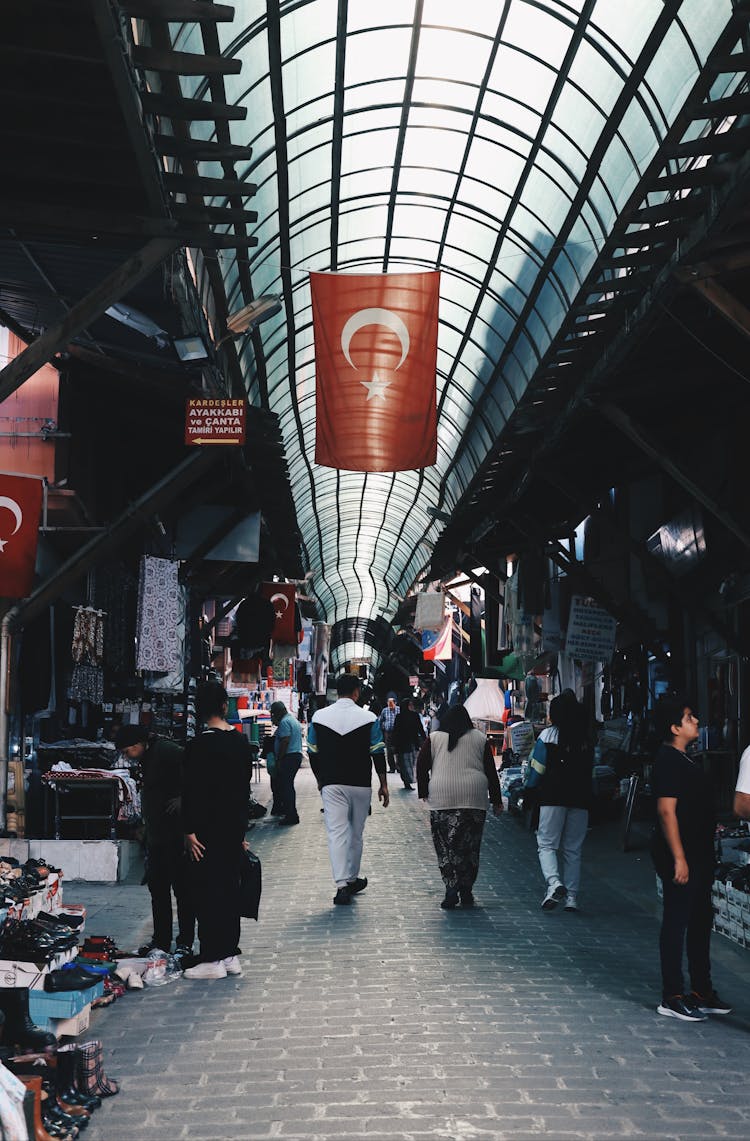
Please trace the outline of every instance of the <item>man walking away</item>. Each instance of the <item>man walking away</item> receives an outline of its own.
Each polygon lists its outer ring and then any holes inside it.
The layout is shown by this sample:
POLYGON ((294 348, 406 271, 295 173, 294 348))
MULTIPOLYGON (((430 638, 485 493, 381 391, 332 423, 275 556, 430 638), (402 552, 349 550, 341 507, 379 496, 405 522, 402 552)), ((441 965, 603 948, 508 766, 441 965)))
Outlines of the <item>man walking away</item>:
POLYGON ((417 754, 426 736, 420 716, 414 708, 414 703, 411 699, 407 699, 403 707, 396 717, 392 733, 392 744, 398 759, 398 770, 401 776, 405 789, 411 791, 413 787, 417 754))
POLYGON ((352 896, 367 887, 367 879, 359 877, 365 825, 370 808, 373 764, 379 778, 378 797, 386 808, 389 803, 385 758, 385 747, 378 719, 371 713, 359 707, 360 680, 352 675, 343 675, 336 681, 338 699, 334 704, 315 713, 308 730, 308 750, 310 762, 321 792, 333 878, 337 889, 334 904, 349 905, 352 896))
POLYGON ((277 726, 274 738, 274 751, 276 770, 276 785, 282 802, 278 805, 274 804, 282 814, 282 818, 277 822, 281 825, 295 825, 299 823, 294 782, 302 761, 302 736, 300 723, 288 712, 284 702, 278 701, 271 704, 270 714, 273 724, 277 726))

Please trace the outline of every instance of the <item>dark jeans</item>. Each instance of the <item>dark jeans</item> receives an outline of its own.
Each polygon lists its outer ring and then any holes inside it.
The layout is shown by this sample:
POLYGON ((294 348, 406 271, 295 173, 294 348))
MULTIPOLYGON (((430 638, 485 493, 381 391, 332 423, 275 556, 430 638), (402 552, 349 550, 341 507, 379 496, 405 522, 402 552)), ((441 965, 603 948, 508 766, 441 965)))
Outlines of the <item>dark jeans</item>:
POLYGON ((173 923, 172 896, 173 891, 177 904, 178 934, 176 943, 191 946, 195 937, 195 911, 192 898, 190 879, 182 837, 170 844, 149 846, 147 850, 147 882, 151 896, 155 946, 168 952, 171 948, 173 923))
POLYGON ((301 764, 302 758, 301 753, 292 753, 284 756, 277 768, 278 791, 281 803, 276 806, 283 812, 284 818, 298 819, 294 781, 301 764))
POLYGON ((660 937, 660 950, 663 994, 665 998, 684 993, 683 973, 682 969, 683 951, 686 947, 691 988, 703 994, 711 990, 710 940, 713 918, 711 895, 713 874, 713 867, 706 869, 688 858, 689 880, 684 886, 673 883, 673 870, 659 871, 663 886, 663 916, 660 937))
POLYGON ((392 731, 384 731, 383 735, 386 748, 386 755, 388 771, 396 771, 397 757, 392 745, 392 731))
POLYGON ((227 842, 226 838, 210 840, 202 838, 198 832, 198 837, 206 846, 203 857, 199 862, 190 861, 191 880, 195 896, 201 961, 214 962, 237 954, 240 932, 240 892, 241 838, 227 842))

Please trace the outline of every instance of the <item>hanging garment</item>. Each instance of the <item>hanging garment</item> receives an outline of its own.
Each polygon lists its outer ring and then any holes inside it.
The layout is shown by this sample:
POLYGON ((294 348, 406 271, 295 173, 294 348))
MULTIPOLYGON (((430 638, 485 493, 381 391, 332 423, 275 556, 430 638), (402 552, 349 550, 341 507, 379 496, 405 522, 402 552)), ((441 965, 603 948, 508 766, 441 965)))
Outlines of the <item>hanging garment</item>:
POLYGON ((145 555, 141 559, 140 570, 136 629, 137 641, 136 669, 169 674, 179 666, 182 647, 178 636, 178 629, 184 617, 183 593, 178 582, 178 562, 145 555))
POLYGON ((417 594, 416 611, 414 622, 415 629, 437 631, 442 630, 445 614, 445 594, 441 591, 434 592, 422 592, 417 594))

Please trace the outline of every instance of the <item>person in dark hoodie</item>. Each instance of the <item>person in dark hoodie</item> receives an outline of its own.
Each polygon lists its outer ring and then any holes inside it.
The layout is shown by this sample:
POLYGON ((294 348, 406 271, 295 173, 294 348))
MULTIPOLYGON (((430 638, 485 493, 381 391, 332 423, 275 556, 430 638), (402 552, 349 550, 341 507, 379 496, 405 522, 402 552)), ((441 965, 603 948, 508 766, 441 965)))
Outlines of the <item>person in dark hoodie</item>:
POLYGON ((115 746, 129 761, 138 763, 141 771, 142 813, 145 833, 146 865, 145 879, 151 895, 153 926, 152 939, 138 951, 144 955, 156 948, 169 952, 171 948, 173 925, 172 892, 176 900, 178 927, 176 950, 178 954, 190 954, 195 935, 195 914, 190 886, 180 813, 184 763, 184 750, 177 742, 157 736, 141 725, 126 725, 119 728, 115 737, 115 746))
POLYGON ((307 742, 310 764, 321 791, 332 872, 337 891, 333 902, 337 905, 349 905, 352 896, 367 887, 367 879, 359 877, 363 845, 363 834, 371 802, 372 769, 374 765, 379 779, 378 797, 386 808, 390 804, 386 773, 385 745, 379 722, 374 714, 357 706, 361 683, 354 675, 343 675, 336 680, 338 699, 332 706, 316 711, 309 726, 307 742))

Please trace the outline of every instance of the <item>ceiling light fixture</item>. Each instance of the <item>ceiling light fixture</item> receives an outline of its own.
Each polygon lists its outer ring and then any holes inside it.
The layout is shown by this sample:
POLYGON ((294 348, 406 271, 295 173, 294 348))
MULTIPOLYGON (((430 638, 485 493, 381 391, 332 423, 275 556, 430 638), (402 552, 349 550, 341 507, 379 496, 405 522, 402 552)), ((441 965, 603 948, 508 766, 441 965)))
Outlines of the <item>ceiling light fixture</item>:
POLYGON ((281 295, 269 294, 260 297, 227 318, 227 333, 216 344, 217 348, 227 340, 245 333, 281 311, 282 305, 281 295))

